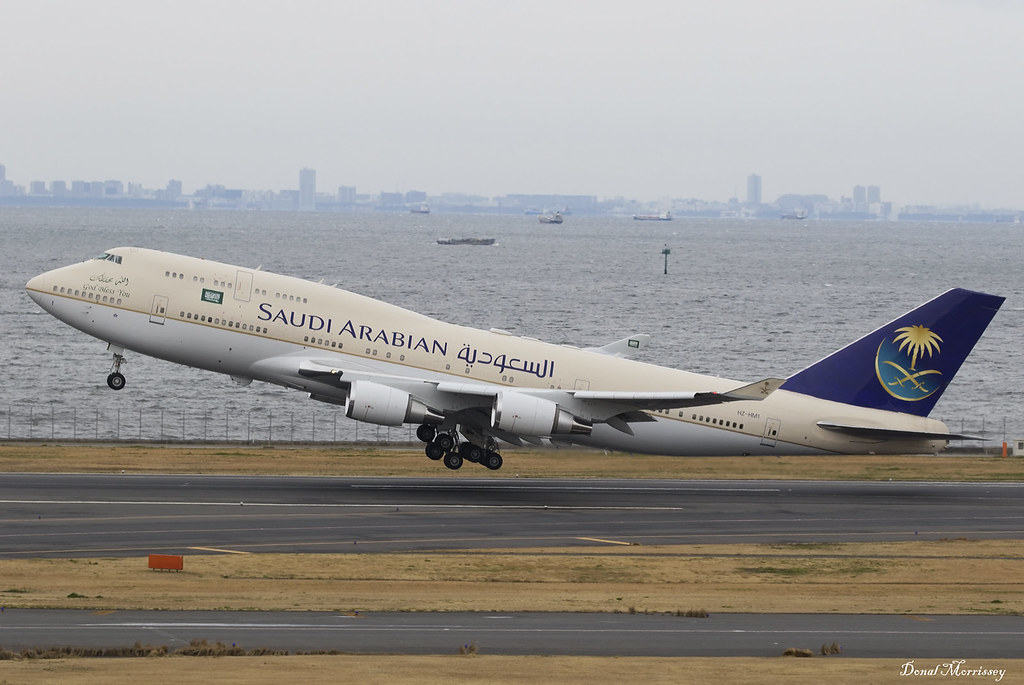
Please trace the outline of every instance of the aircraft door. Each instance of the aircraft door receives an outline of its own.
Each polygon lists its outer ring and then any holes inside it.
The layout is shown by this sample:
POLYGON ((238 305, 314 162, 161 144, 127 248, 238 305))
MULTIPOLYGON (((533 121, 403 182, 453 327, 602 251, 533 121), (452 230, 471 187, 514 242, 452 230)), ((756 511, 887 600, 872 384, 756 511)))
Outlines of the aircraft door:
POLYGON ((775 447, 777 442, 779 432, 781 425, 781 421, 777 419, 767 418, 762 438, 761 445, 775 447))
POLYGON ((248 271, 238 270, 236 274, 234 293, 234 299, 238 301, 246 302, 250 301, 253 279, 253 273, 248 271))
POLYGON ((167 309, 169 302, 168 297, 160 295, 154 295, 149 322, 163 325, 165 322, 167 309))

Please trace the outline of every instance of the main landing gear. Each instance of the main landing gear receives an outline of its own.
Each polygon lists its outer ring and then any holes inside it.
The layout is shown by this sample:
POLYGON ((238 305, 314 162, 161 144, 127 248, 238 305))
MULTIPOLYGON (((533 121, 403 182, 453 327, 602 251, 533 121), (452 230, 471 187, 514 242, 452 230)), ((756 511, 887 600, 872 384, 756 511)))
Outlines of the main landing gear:
POLYGON ((465 461, 481 464, 492 470, 497 470, 501 468, 503 461, 501 456, 495 449, 496 443, 492 438, 487 439, 488 446, 484 447, 468 442, 459 442, 459 436, 457 430, 440 433, 431 424, 421 424, 416 431, 418 439, 426 443, 425 452, 427 457, 432 460, 442 460, 447 468, 454 470, 460 469, 465 461))
POLYGON ((111 371, 107 378, 107 385, 114 390, 120 390, 125 386, 126 380, 124 375, 120 373, 120 368, 123 363, 126 363, 126 359, 120 353, 114 353, 111 371))

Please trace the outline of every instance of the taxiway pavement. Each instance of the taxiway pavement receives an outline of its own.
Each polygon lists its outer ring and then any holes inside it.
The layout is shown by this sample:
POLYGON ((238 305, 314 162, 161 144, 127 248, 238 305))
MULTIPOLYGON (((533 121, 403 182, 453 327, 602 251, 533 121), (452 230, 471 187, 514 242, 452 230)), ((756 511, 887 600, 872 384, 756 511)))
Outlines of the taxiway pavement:
POLYGON ((962 537, 1024 539, 1024 483, 588 480, 252 477, 179 475, 93 475, 5 474, 0 481, 0 557, 132 556, 144 553, 195 554, 197 546, 251 552, 343 553, 348 552, 601 545, 603 540, 638 544, 823 542, 916 540, 962 537))
POLYGON ((460 649, 476 649, 480 654, 529 655, 649 656, 779 656, 786 648, 808 649, 819 654, 822 646, 839 645, 843 657, 942 658, 1004 658, 1017 656, 1024 637, 1024 616, 926 616, 753 614, 723 614, 702 618, 677 617, 663 614, 463 613, 198 612, 158 611, 8 610, 0 614, 0 645, 10 650, 59 645, 96 648, 129 647, 137 643, 175 651, 195 640, 218 642, 248 651, 263 648, 299 652, 458 654, 460 649))

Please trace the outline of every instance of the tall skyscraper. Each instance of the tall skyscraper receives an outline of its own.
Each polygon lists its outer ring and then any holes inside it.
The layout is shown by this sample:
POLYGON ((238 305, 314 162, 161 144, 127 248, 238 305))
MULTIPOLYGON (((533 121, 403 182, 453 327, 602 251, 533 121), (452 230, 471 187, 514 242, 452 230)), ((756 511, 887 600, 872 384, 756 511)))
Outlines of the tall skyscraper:
POLYGON ((315 211, 316 207, 316 170, 302 167, 299 174, 299 196, 298 207, 299 211, 315 211))
POLYGON ((757 174, 750 174, 747 179, 747 186, 746 203, 752 205, 760 205, 762 201, 762 191, 761 176, 757 174))
POLYGON ((880 203, 881 201, 880 187, 872 185, 867 187, 867 201, 869 204, 880 203))

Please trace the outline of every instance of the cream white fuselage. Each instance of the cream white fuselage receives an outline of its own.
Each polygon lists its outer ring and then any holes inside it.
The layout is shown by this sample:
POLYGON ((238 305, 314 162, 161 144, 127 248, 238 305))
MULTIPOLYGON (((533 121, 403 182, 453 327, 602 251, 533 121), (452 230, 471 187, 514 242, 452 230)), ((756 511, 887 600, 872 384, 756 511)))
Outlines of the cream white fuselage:
MULTIPOLYGON (((425 405, 453 410, 470 409, 479 387, 543 390, 573 406, 572 398, 561 397, 566 390, 729 392, 742 383, 507 334, 450 324, 338 288, 250 268, 139 248, 110 249, 107 259, 94 259, 38 275, 26 287, 34 300, 59 320, 108 343, 116 354, 127 350, 181 364, 226 374, 240 381, 259 380, 307 392, 316 399, 344 404, 347 393, 344 374, 367 374, 409 391, 425 405), (340 375, 302 372, 309 369, 344 369, 340 375), (449 392, 455 384, 466 384, 466 394, 449 392)), ((590 435, 549 436, 556 440, 625 451, 677 455, 716 455, 896 452, 932 453, 946 446, 943 440, 915 438, 881 440, 852 436, 818 427, 820 421, 935 433, 947 432, 943 423, 931 419, 831 402, 778 389, 763 399, 648 411, 649 420, 629 423, 630 432, 596 420, 590 435)), ((574 408, 585 412, 585 399, 574 408)))

